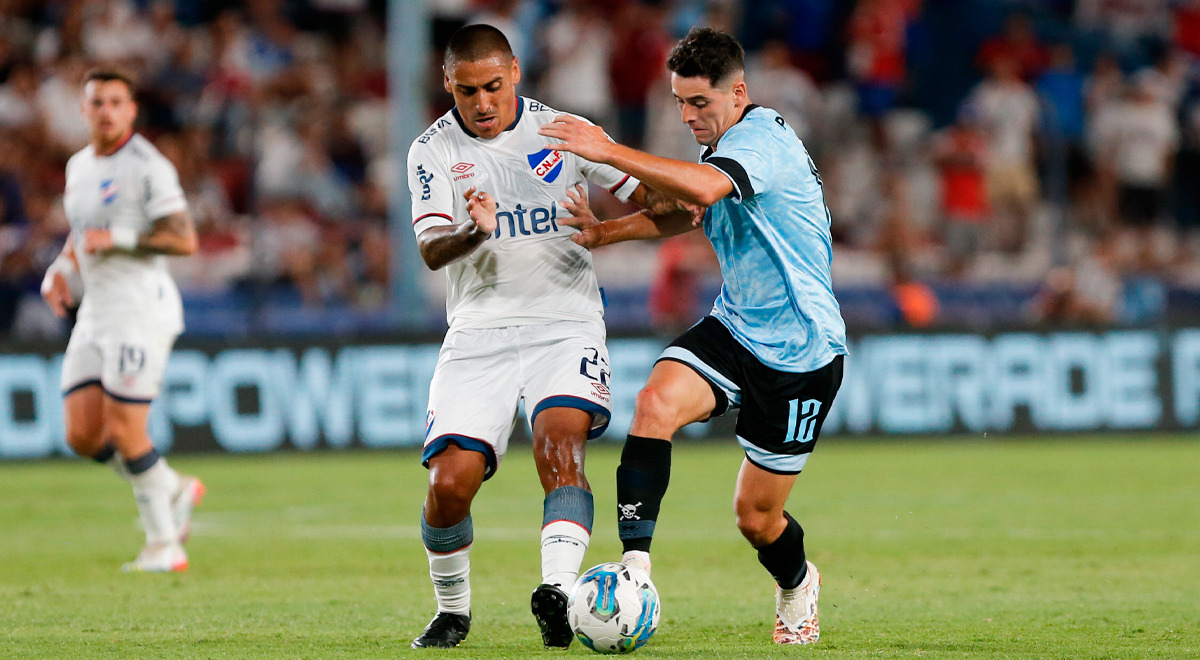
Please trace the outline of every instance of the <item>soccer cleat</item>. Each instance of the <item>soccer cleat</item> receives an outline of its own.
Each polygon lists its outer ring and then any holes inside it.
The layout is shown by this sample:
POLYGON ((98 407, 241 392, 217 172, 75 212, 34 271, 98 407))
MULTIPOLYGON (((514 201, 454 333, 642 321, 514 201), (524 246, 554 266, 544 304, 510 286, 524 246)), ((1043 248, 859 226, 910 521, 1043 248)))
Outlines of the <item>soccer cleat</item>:
POLYGON ((122 565, 122 572, 182 572, 188 569, 188 558, 182 547, 177 543, 146 545, 135 560, 122 565))
POLYGON ((550 584, 541 584, 533 592, 531 598, 531 609, 540 629, 543 643, 546 648, 567 648, 571 644, 574 634, 568 621, 567 612, 568 596, 560 587, 550 584))
POLYGON ((171 504, 173 520, 177 531, 178 542, 181 544, 186 542, 190 533, 190 525, 192 513, 195 506, 200 504, 206 492, 206 488, 202 482, 194 476, 180 475, 179 482, 179 487, 172 497, 171 504))
POLYGON ((807 575, 803 582, 793 589, 783 589, 776 585, 776 606, 777 614, 773 640, 777 644, 813 644, 819 639, 818 599, 821 583, 821 577, 816 567, 811 562, 807 562, 807 575))
POLYGON ((411 644, 411 648, 450 648, 455 647, 468 635, 471 619, 470 614, 461 614, 445 612, 438 612, 421 634, 411 644))
POLYGON ((651 563, 649 553, 642 551, 630 551, 623 554, 621 563, 627 567, 642 571, 648 576, 651 574, 651 563))

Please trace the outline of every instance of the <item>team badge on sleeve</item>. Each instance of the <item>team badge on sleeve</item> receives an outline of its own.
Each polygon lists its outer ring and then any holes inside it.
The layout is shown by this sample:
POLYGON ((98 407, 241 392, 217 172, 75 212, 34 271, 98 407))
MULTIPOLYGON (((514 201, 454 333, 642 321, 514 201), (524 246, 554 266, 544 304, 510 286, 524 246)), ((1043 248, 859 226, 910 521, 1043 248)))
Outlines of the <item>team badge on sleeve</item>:
POLYGON ((536 153, 527 155, 527 160, 535 175, 547 183, 552 183, 558 178, 563 168, 563 157, 562 152, 549 149, 544 149, 536 153))

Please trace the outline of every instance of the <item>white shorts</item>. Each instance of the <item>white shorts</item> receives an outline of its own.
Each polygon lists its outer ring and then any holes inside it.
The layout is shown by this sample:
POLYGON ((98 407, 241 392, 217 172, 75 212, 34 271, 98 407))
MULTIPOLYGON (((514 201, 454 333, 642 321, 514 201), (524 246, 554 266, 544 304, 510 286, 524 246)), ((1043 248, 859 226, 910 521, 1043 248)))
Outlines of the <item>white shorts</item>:
POLYGON ((431 384, 422 464, 453 443, 465 449, 482 452, 487 460, 486 480, 493 475, 503 457, 516 420, 519 402, 523 399, 531 429, 540 411, 555 407, 577 408, 594 415, 589 439, 600 436, 608 425, 611 407, 609 363, 602 324, 561 320, 552 324, 454 331, 445 337, 431 384))
POLYGON ((116 400, 128 403, 150 403, 159 393, 168 359, 177 334, 157 331, 143 324, 127 324, 101 325, 85 322, 76 323, 63 358, 61 384, 64 396, 78 389, 89 385, 100 384, 106 394, 116 400))

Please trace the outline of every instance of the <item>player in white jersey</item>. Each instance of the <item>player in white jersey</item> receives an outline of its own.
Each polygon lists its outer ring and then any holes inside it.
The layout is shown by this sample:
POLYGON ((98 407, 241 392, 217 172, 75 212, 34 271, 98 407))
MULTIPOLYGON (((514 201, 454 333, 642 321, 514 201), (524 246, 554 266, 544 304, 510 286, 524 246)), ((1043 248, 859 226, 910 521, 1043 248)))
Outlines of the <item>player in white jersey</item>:
POLYGON ((466 636, 470 626, 469 550, 474 538, 469 506, 484 481, 492 476, 503 458, 521 398, 530 420, 536 466, 545 494, 541 540, 542 580, 530 599, 546 647, 568 647, 573 636, 566 619, 567 590, 575 581, 590 538, 594 504, 582 464, 586 441, 604 431, 610 415, 609 373, 601 297, 588 251, 570 239, 576 229, 565 226, 567 192, 587 180, 662 217, 689 224, 694 213, 615 169, 549 149, 537 130, 558 114, 541 103, 515 95, 521 71, 503 34, 488 25, 471 25, 457 32, 448 43, 444 60, 444 88, 454 96, 455 107, 414 142, 407 158, 414 223, 422 256, 431 269, 445 268, 449 281, 447 308, 449 327, 431 385, 423 462, 431 471, 421 524, 439 611, 412 647, 453 647, 466 636))
POLYGON ((182 546, 187 537, 192 509, 205 489, 198 478, 177 474, 155 450, 146 430, 148 409, 159 390, 170 350, 183 325, 180 295, 166 268, 164 255, 188 255, 195 251, 198 240, 174 166, 149 141, 132 131, 137 109, 131 79, 119 71, 97 68, 86 75, 81 109, 89 129, 90 143, 67 162, 64 207, 72 230, 61 253, 46 273, 41 294, 60 318, 78 303, 77 318, 63 359, 62 382, 67 441, 77 454, 105 463, 132 485, 147 543, 136 559, 122 567, 127 571, 169 572, 186 570, 188 561, 182 546))

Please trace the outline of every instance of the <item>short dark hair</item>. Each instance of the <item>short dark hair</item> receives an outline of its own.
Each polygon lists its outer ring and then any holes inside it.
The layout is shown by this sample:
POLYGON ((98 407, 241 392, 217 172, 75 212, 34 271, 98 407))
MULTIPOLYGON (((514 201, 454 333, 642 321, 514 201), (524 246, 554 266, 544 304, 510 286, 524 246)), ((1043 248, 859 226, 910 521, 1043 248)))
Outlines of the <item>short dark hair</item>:
POLYGON ((450 37, 445 50, 443 64, 447 65, 459 61, 475 61, 487 59, 497 55, 508 58, 513 58, 513 52, 508 40, 502 32, 493 26, 485 24, 472 24, 459 29, 450 37))
POLYGON ((711 28, 693 28, 673 49, 667 63, 668 69, 677 75, 686 78, 705 76, 714 87, 730 75, 744 70, 744 50, 735 38, 727 34, 711 28))
POLYGON ((131 97, 136 98, 136 86, 132 76, 120 69, 109 67, 97 67, 89 70, 85 75, 83 81, 85 85, 89 82, 93 81, 104 82, 121 82, 126 86, 130 93, 131 97))

